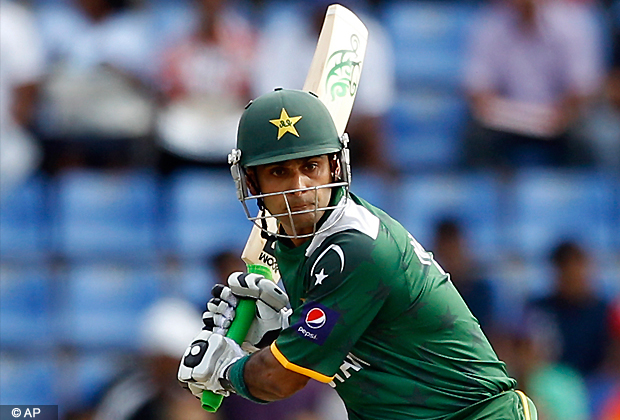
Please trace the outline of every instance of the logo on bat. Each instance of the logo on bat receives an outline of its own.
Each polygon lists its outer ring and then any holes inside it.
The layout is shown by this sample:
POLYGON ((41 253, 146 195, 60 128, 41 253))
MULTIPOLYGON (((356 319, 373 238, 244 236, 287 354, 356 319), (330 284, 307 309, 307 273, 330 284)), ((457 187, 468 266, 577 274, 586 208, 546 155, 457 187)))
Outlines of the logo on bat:
POLYGON ((325 81, 325 88, 331 95, 331 100, 335 101, 338 97, 342 97, 346 95, 354 96, 356 92, 361 72, 361 60, 359 60, 358 52, 361 42, 357 34, 352 34, 350 41, 351 49, 343 49, 336 51, 328 58, 328 62, 331 67, 325 81))
POLYGON ((313 329, 317 329, 322 327, 325 325, 327 318, 325 312, 319 308, 313 308, 307 313, 306 318, 306 322, 307 326, 313 329))

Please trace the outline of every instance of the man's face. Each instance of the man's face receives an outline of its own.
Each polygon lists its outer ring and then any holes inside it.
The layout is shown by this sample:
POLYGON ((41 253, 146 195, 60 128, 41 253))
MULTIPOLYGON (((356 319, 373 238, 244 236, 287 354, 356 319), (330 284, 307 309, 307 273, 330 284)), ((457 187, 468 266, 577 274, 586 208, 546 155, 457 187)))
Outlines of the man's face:
MULTIPOLYGON (((321 186, 332 182, 331 166, 327 155, 297 159, 265 165, 256 166, 256 178, 262 194, 274 193, 321 186)), ((315 230, 315 225, 324 213, 323 211, 313 212, 317 208, 326 207, 329 203, 331 195, 331 188, 322 188, 314 190, 301 191, 265 197, 263 202, 271 214, 286 214, 277 218, 289 235, 299 235, 310 234, 315 230), (310 212, 291 216, 293 221, 288 215, 289 207, 291 212, 306 211, 310 212)))

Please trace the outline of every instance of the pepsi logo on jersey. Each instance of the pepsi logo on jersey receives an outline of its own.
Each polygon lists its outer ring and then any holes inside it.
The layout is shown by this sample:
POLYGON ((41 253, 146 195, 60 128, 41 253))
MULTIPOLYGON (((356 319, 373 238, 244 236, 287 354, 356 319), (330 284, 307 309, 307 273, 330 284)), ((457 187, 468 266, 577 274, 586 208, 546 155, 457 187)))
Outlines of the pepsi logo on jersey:
POLYGON ((310 328, 314 329, 321 328, 326 322, 326 316, 324 311, 319 308, 313 308, 307 313, 306 318, 306 323, 310 328))
POLYGON ((294 326, 296 332, 303 337, 321 346, 330 334, 340 317, 339 313, 323 305, 316 302, 306 302, 305 307, 300 318, 294 326))

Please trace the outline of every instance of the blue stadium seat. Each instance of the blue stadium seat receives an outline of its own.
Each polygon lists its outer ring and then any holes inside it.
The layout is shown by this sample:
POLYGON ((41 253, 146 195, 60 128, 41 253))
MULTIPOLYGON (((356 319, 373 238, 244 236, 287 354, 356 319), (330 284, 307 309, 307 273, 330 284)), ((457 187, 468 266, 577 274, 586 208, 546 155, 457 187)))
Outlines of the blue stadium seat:
MULTIPOLYGON (((613 222, 612 231, 615 232, 614 243, 614 249, 616 253, 620 255, 620 177, 616 175, 614 186, 614 201, 612 213, 613 222)), ((620 7, 618 7, 619 11, 620 13, 620 7)))
POLYGON ((491 174, 435 175, 431 174, 405 178, 400 188, 394 192, 396 200, 401 200, 393 214, 427 250, 432 251, 434 239, 434 229, 437 223, 445 219, 453 219, 462 224, 467 240, 471 243, 473 255, 484 261, 492 261, 498 258, 501 251, 498 247, 499 223, 499 186, 491 174))
POLYGON ((386 4, 383 9, 383 22, 392 38, 396 55, 396 77, 400 90, 407 90, 414 86, 432 86, 456 88, 460 85, 464 54, 469 27, 478 8, 475 4, 459 1, 436 2, 432 1, 394 1, 386 4))
MULTIPOLYGON (((186 261, 182 262, 175 273, 176 290, 183 298, 193 303, 198 308, 203 310, 207 301, 212 297, 211 292, 212 287, 215 285, 217 280, 215 271, 208 261, 197 261, 186 261)), ((241 248, 237 254, 241 255, 241 248)))
POLYGON ((552 290, 553 269, 547 261, 525 261, 517 259, 505 259, 490 265, 488 278, 493 279, 497 292, 496 309, 495 313, 500 324, 517 328, 521 328, 524 316, 523 311, 526 301, 534 297, 545 295, 552 290))
POLYGON ((120 348, 133 349, 137 347, 137 334, 141 314, 155 301, 161 296, 162 290, 160 275, 155 267, 144 267, 107 263, 72 264, 68 271, 67 286, 60 313, 61 338, 65 343, 88 349, 120 348))
POLYGON ((101 396, 101 392, 107 388, 111 382, 115 380, 120 373, 125 371, 129 366, 133 365, 130 354, 111 351, 79 351, 71 353, 60 359, 59 364, 61 371, 59 378, 63 385, 58 392, 63 409, 78 409, 88 407, 101 396))
POLYGON ((205 171, 188 171, 175 174, 171 180, 169 187, 169 209, 168 220, 170 248, 181 256, 187 258, 201 258, 208 257, 226 249, 242 249, 252 226, 246 217, 242 206, 237 199, 233 180, 228 172, 205 171))
POLYGON ((54 358, 47 353, 43 352, 31 353, 27 347, 19 352, 13 353, 3 351, 0 355, 0 404, 5 405, 58 405, 56 381, 58 377, 57 367, 54 358))
POLYGON ((402 95, 388 116, 392 133, 387 139, 388 149, 395 151, 389 156, 398 169, 405 173, 411 173, 429 170, 444 170, 458 164, 461 154, 461 142, 467 114, 467 107, 464 99, 457 94, 438 91, 426 90, 402 95))
POLYGON ((620 252, 610 253, 609 258, 605 258, 601 261, 597 261, 595 268, 596 273, 597 286, 602 294, 612 300, 620 296, 620 252))
POLYGON ((506 219, 507 237, 507 245, 516 252, 526 258, 547 258, 549 253, 560 241, 568 239, 575 240, 590 250, 605 254, 612 249, 614 232, 617 227, 614 220, 617 209, 610 179, 603 175, 582 171, 557 171, 541 169, 522 170, 516 175, 512 197, 513 201, 507 210, 509 215, 506 219))
POLYGON ((135 172, 107 173, 90 170, 76 170, 61 174, 57 180, 57 200, 54 221, 55 248, 61 254, 71 258, 116 257, 125 258, 150 256, 156 249, 156 227, 158 207, 157 183, 154 175, 144 172, 135 172))
POLYGON ((53 293, 50 273, 43 268, 36 265, 17 265, 3 262, 0 266, 0 319, 0 342, 3 350, 8 349, 22 350, 27 349, 34 349, 47 352, 54 344, 54 333, 56 325, 56 319, 53 304, 53 293))
POLYGON ((47 222, 45 216, 45 196, 47 181, 41 174, 27 180, 22 184, 15 187, 6 192, 2 192, 0 203, 0 255, 3 259, 10 258, 32 259, 42 256, 46 246, 47 222))
POLYGON ((393 202, 391 189, 392 185, 389 181, 371 172, 359 171, 353 168, 351 191, 371 204, 389 213, 390 213, 393 202))
POLYGON ((430 170, 442 170, 458 165, 462 135, 467 116, 467 105, 461 89, 464 54, 470 26, 479 6, 466 2, 448 1, 444 2, 424 1, 397 1, 387 3, 383 8, 383 22, 392 39, 396 56, 396 76, 399 98, 388 117, 393 133, 388 139, 389 149, 396 151, 391 157, 402 172, 409 173, 430 170))

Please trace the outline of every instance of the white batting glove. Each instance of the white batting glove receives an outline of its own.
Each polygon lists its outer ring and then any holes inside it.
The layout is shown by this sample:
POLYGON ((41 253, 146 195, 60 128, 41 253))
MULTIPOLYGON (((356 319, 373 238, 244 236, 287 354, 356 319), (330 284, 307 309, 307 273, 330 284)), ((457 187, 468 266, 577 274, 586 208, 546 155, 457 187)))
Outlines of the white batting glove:
POLYGON ((249 330, 244 343, 246 343, 255 348, 262 348, 271 344, 277 337, 282 329, 288 327, 288 320, 293 310, 286 308, 289 303, 289 299, 285 292, 272 281, 260 275, 251 273, 234 272, 228 277, 228 284, 233 295, 242 298, 256 299, 256 316, 249 330))
POLYGON ((178 379, 184 387, 188 387, 192 394, 200 398, 203 390, 209 390, 224 396, 229 396, 229 391, 225 390, 220 382, 225 376, 226 369, 239 359, 247 355, 233 340, 203 329, 188 347, 182 357, 178 372, 178 379))
POLYGON ((235 316, 235 309, 238 304, 238 298, 232 294, 231 289, 221 284, 217 284, 212 289, 213 298, 207 302, 206 306, 207 310, 203 313, 203 319, 204 329, 208 330, 221 335, 226 335, 231 324, 235 316))

